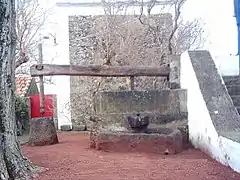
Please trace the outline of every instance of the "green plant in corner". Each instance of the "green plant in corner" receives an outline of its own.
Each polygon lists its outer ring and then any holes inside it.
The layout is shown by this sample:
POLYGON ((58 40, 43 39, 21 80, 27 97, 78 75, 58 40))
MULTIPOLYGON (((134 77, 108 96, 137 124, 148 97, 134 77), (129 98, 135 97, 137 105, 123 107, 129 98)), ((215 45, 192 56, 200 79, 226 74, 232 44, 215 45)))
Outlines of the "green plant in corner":
POLYGON ((25 97, 16 96, 15 109, 16 120, 18 131, 17 130, 18 135, 22 135, 24 133, 28 133, 29 129, 29 108, 28 99, 25 97))

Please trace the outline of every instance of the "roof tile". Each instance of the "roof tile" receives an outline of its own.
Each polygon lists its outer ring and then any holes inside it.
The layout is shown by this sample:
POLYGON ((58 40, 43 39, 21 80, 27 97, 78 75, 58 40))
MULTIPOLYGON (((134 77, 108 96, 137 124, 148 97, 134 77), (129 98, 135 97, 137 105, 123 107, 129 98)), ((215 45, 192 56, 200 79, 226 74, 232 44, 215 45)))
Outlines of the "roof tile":
POLYGON ((32 78, 33 77, 16 77, 16 94, 20 96, 25 96, 25 95, 27 92, 27 90, 31 82, 32 78))

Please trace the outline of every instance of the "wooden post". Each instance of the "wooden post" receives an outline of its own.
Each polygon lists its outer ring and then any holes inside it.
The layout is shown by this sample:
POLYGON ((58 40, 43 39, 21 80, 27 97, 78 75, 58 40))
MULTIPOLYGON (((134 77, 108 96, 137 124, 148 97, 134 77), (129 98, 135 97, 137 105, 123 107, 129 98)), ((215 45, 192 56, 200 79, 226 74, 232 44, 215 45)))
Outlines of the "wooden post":
POLYGON ((134 76, 130 76, 130 87, 131 91, 134 91, 134 76))
MULTIPOLYGON (((40 111, 41 115, 43 115, 45 111, 44 108, 45 110, 44 103, 44 88, 43 75, 41 75, 40 77, 39 75, 40 82, 39 80, 40 92, 39 96, 40 100, 40 111)), ((42 43, 39 43, 38 47, 39 53, 39 63, 40 65, 43 64, 43 58, 42 47, 42 43)))

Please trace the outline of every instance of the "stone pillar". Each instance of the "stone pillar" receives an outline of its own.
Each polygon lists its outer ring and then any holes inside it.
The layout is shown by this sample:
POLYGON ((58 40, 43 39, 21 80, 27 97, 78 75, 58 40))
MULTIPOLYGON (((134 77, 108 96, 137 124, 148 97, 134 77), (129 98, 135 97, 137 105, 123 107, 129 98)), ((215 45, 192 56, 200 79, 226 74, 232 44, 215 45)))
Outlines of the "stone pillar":
POLYGON ((57 103, 57 96, 55 95, 53 95, 52 99, 53 97, 53 116, 54 114, 53 119, 56 130, 60 129, 58 127, 58 118, 57 103))
POLYGON ((178 55, 173 55, 169 57, 170 59, 170 68, 171 70, 169 79, 170 85, 170 89, 178 89, 182 88, 180 86, 180 67, 181 69, 180 56, 178 55))

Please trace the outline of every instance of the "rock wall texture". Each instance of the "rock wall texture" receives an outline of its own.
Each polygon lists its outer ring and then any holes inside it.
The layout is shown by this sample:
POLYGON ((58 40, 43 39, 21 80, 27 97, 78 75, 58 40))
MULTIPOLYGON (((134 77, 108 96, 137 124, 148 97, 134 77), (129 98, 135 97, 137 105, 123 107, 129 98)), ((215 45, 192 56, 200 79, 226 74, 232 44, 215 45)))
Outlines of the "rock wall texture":
POLYGON ((118 129, 128 128, 129 127, 127 119, 127 115, 131 115, 136 116, 137 112, 142 116, 148 115, 150 119, 150 123, 159 124, 164 124, 173 122, 180 121, 187 119, 187 94, 186 90, 179 89, 177 90, 165 90, 137 91, 109 91, 99 92, 96 96, 95 106, 96 110, 96 115, 102 119, 104 125, 108 127, 115 127, 118 129))
MULTIPOLYGON (((152 16, 148 21, 149 25, 147 26, 140 23, 138 17, 134 16, 69 16, 69 22, 70 64, 98 64, 111 63, 111 65, 154 65, 158 66, 164 64, 169 63, 169 57, 165 55, 168 54, 167 38, 169 35, 172 28, 172 18, 171 14, 161 14, 152 16)), ((103 78, 81 77, 71 77, 70 81, 71 91, 71 112, 73 124, 86 124, 86 120, 89 119, 89 115, 93 113, 93 97, 96 92, 100 90, 129 90, 129 78, 103 78)), ((165 78, 144 77, 135 78, 135 86, 136 90, 164 89, 168 88, 168 83, 165 78)))
POLYGON ((109 152, 133 152, 148 153, 169 154, 171 155, 176 154, 182 152, 183 148, 182 138, 181 133, 179 130, 173 130, 169 134, 165 134, 160 131, 157 133, 152 134, 136 133, 123 133, 101 132, 98 137, 96 143, 96 148, 97 150, 101 150, 109 152))

